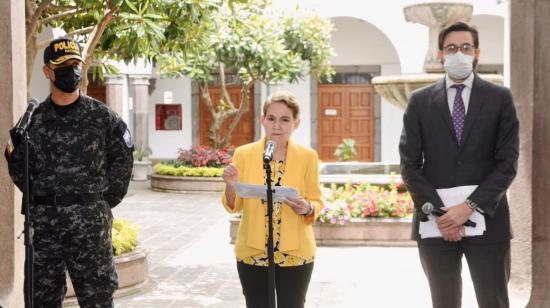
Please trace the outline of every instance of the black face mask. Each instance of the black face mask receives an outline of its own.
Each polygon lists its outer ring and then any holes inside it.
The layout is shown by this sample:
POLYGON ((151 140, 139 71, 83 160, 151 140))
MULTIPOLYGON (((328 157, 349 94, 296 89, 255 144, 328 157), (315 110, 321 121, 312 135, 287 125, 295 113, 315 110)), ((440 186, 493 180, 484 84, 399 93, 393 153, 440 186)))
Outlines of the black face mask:
POLYGON ((66 93, 72 93, 77 89, 79 84, 81 80, 81 68, 78 66, 66 66, 62 67, 54 68, 55 78, 54 84, 57 88, 66 93))

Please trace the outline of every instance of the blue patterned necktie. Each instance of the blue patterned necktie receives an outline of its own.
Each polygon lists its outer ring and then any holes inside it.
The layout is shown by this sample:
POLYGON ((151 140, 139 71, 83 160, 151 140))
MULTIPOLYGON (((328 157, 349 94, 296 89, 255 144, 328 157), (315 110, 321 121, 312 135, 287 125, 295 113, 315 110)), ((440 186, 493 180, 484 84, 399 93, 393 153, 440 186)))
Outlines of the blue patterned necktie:
POLYGON ((465 113, 465 108, 464 103, 462 97, 462 92, 465 86, 464 84, 456 84, 451 87, 456 88, 456 93, 454 101, 452 116, 453 125, 458 143, 460 145, 462 141, 464 127, 465 113))

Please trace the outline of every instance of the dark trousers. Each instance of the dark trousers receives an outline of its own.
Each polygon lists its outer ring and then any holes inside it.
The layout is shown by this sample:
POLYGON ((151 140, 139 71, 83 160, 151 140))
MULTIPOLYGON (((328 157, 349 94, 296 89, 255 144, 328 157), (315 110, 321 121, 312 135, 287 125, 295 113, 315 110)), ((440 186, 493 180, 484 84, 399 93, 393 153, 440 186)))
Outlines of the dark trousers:
POLYGON ((429 282, 433 308, 461 308, 462 287, 461 272, 461 261, 463 254, 467 260, 479 308, 508 308, 509 304, 507 284, 510 276, 510 241, 487 244, 474 244, 462 242, 426 243, 419 241, 418 245, 420 258, 423 268, 429 282))
MULTIPOLYGON (((305 301, 307 291, 313 269, 313 262, 305 265, 299 266, 285 267, 275 266, 275 273, 276 295, 277 307, 292 308, 303 308, 305 301)), ((242 262, 237 262, 237 268, 246 301, 247 308, 264 308, 268 307, 268 289, 267 285, 268 279, 268 267, 255 266, 246 264, 242 262)))
POLYGON ((31 214, 34 225, 34 306, 48 308, 61 307, 66 291, 66 273, 68 269, 80 307, 85 308, 104 308, 113 307, 113 293, 117 286, 117 277, 114 264, 111 237, 112 213, 105 200, 83 204, 64 206, 42 205, 32 205, 31 214))

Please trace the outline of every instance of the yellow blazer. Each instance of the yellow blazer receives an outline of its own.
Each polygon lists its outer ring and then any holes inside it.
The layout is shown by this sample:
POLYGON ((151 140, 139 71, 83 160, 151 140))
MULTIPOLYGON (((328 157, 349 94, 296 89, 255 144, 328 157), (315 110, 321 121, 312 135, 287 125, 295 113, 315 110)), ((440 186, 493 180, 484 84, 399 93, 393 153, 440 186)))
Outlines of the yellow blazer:
MULTIPOLYGON (((281 211, 281 222, 279 251, 306 259, 315 256, 316 245, 312 227, 322 208, 321 194, 319 186, 319 162, 317 153, 312 149, 296 144, 290 140, 287 147, 285 172, 281 181, 281 185, 295 188, 304 199, 311 202, 314 208, 314 215, 307 217, 297 214, 284 202, 281 211)), ((265 250, 267 239, 265 224, 265 208, 260 199, 241 198, 236 194, 234 209, 228 208, 224 190, 222 201, 227 211, 231 213, 241 212, 241 218, 235 243, 235 252, 238 258, 243 258, 259 254, 265 250)), ((233 161, 239 172, 238 181, 242 183, 257 184, 264 184, 264 172, 262 159, 265 142, 265 137, 258 141, 238 147, 234 152, 233 161)))

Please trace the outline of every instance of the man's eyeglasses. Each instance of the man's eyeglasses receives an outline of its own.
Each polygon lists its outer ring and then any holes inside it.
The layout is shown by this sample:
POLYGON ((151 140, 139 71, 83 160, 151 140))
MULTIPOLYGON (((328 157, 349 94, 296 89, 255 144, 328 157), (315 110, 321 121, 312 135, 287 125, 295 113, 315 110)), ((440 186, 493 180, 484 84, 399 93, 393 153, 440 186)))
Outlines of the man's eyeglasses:
POLYGON ((462 53, 467 54, 471 54, 474 52, 475 48, 473 45, 466 43, 463 44, 459 46, 452 44, 448 45, 444 47, 444 50, 446 54, 455 54, 460 49, 462 53))

